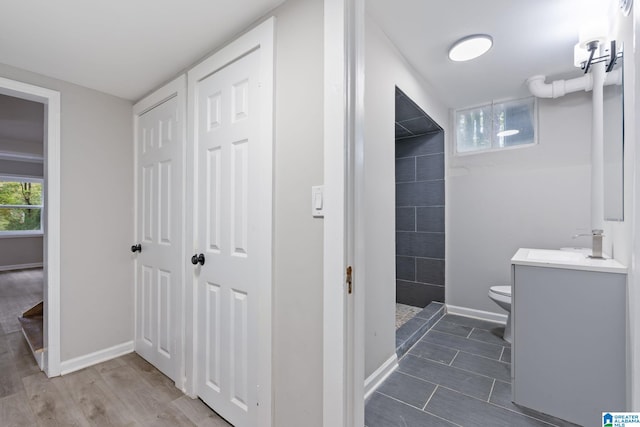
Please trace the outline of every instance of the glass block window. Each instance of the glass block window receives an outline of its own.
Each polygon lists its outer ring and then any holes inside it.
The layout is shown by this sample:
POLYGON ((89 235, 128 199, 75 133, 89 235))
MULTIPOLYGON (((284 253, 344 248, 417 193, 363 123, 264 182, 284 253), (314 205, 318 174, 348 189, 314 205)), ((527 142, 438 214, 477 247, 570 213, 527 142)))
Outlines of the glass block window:
POLYGON ((457 154, 462 154, 532 145, 537 143, 537 120, 536 101, 534 97, 494 103, 471 108, 455 110, 455 145, 457 154))

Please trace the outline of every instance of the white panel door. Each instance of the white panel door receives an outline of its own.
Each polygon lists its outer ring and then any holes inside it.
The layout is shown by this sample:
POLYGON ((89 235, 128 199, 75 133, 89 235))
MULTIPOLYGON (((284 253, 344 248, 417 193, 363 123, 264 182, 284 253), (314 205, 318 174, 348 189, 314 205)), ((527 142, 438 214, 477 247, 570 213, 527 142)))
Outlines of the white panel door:
POLYGON ((258 319, 260 286, 270 286, 270 273, 262 267, 270 261, 270 232, 263 220, 267 214, 261 204, 263 183, 271 180, 271 157, 261 147, 260 120, 260 90, 259 79, 260 51, 254 51, 198 82, 194 110, 197 125, 196 136, 198 173, 196 241, 198 250, 204 254, 205 263, 197 268, 198 325, 197 330, 197 393, 204 401, 236 427, 257 427, 260 352, 258 319))
POLYGON ((136 330, 135 351, 175 381, 177 376, 178 330, 179 297, 184 263, 181 247, 183 240, 182 190, 183 162, 182 131, 184 124, 179 115, 178 97, 174 96, 138 117, 136 141, 137 159, 137 239, 141 246, 136 262, 137 289, 136 302, 136 330))

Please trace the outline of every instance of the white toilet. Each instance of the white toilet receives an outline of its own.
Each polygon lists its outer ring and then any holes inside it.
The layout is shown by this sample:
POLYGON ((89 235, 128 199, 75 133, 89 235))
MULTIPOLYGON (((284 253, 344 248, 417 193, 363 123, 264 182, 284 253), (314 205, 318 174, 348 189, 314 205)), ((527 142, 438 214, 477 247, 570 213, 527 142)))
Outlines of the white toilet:
POLYGON ((511 310, 512 296, 511 285, 505 286, 491 286, 489 293, 489 298, 495 302, 502 308, 508 312, 508 316, 503 338, 506 341, 510 343, 512 342, 511 322, 511 310))

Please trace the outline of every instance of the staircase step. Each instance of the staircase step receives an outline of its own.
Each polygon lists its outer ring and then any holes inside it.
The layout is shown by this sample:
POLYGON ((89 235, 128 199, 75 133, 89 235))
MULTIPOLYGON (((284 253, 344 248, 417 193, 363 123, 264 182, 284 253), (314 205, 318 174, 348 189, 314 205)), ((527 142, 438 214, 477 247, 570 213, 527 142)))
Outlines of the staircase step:
POLYGON ((43 352, 43 315, 35 315, 30 317, 18 317, 18 319, 21 324, 24 335, 31 349, 34 354, 43 352))
POLYGON ((22 315, 22 317, 32 317, 40 315, 41 317, 43 314, 43 300, 32 307, 25 311, 22 315))

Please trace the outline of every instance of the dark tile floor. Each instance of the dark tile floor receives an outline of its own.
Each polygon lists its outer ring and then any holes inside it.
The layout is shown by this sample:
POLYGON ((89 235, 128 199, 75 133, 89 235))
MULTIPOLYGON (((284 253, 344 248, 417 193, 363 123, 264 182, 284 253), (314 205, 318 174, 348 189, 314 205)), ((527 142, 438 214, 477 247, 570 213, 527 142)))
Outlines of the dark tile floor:
POLYGON ((500 324, 448 314, 441 318, 400 360, 399 367, 375 392, 366 403, 365 420, 366 427, 490 426, 494 427, 541 426, 572 426, 576 425, 516 405, 511 402, 510 366, 511 358, 511 346, 500 337, 503 330, 500 324))
POLYGON ((444 315, 444 304, 436 302, 432 302, 427 306, 421 310, 396 330, 396 354, 399 359, 444 315))

